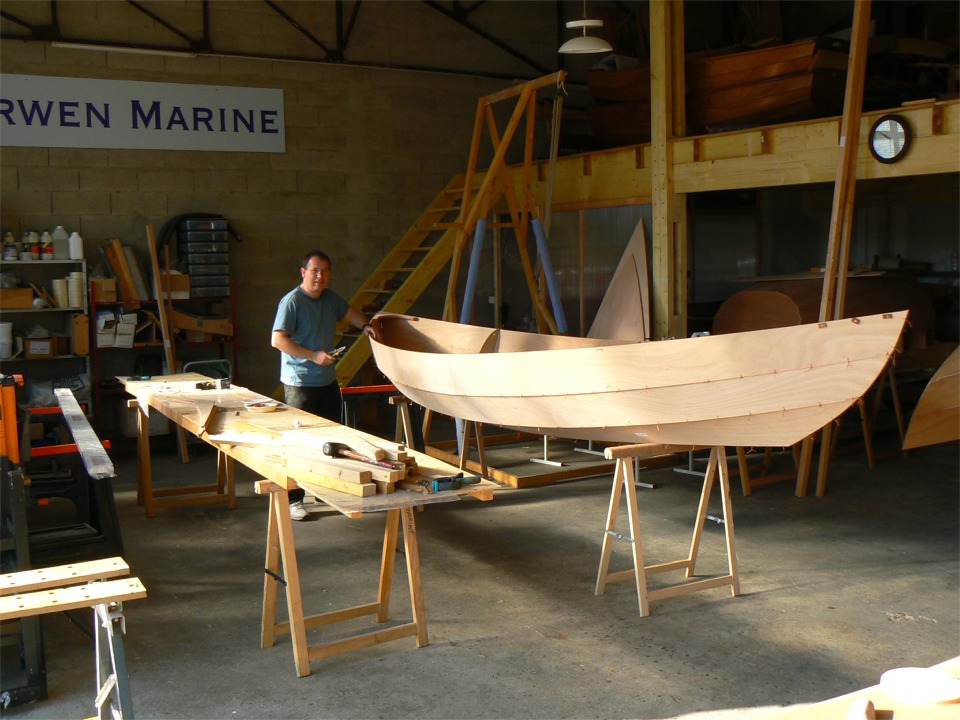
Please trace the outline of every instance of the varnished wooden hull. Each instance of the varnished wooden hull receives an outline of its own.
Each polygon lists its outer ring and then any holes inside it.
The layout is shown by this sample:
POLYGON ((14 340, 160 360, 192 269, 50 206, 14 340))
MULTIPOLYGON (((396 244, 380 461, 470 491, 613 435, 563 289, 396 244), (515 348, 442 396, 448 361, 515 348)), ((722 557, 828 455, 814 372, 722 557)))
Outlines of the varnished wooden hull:
POLYGON ((379 338, 371 343, 378 368, 410 399, 441 414, 542 434, 614 442, 657 442, 670 444, 790 446, 836 418, 871 386, 895 349, 908 313, 899 313, 729 335, 642 343, 551 336, 504 331, 399 315, 380 315, 373 321, 379 338))
POLYGON ((960 439, 960 348, 957 348, 947 359, 930 380, 913 412, 903 445, 903 450, 954 441, 960 439))
MULTIPOLYGON (((799 120, 841 113, 842 107, 847 57, 846 49, 825 47, 822 42, 813 39, 737 52, 707 52, 688 55, 685 62, 686 110, 690 133, 700 133, 742 125, 752 125, 799 120)), ((596 104, 587 107, 587 121, 592 132, 606 142, 621 145, 650 142, 650 78, 648 65, 634 68, 611 70, 590 70, 587 74, 588 87, 596 104)))

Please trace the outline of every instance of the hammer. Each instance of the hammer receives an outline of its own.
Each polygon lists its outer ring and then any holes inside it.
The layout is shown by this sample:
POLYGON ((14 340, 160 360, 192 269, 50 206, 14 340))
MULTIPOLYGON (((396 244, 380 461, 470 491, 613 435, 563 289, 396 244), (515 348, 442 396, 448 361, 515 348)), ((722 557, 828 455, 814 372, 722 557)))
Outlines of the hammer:
POLYGON ((324 455, 333 457, 340 456, 373 465, 392 470, 398 470, 404 467, 403 463, 386 460, 378 460, 363 455, 355 451, 345 444, 332 442, 325 442, 322 446, 322 451, 324 455))

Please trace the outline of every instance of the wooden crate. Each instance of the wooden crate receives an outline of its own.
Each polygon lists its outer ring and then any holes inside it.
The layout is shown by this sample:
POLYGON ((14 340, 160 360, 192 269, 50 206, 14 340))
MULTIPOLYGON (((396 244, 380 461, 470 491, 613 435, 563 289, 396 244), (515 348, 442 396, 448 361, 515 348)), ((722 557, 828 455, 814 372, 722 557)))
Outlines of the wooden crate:
POLYGON ((34 291, 30 288, 0 288, 0 308, 5 309, 29 309, 33 307, 34 291))

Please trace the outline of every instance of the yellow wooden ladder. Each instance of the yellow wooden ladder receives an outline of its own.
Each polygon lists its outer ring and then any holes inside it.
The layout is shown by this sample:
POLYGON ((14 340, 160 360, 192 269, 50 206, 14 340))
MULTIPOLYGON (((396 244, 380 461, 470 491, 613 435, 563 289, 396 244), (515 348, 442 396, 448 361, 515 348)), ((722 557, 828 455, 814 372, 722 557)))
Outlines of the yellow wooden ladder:
MULTIPOLYGON (((350 305, 363 310, 368 316, 381 311, 405 314, 450 260, 453 252, 464 187, 464 173, 454 177, 423 212, 414 224, 388 253, 350 299, 350 305)), ((339 334, 337 343, 353 337, 353 341, 337 366, 339 384, 346 387, 370 357, 371 349, 366 336, 353 330, 339 334)))

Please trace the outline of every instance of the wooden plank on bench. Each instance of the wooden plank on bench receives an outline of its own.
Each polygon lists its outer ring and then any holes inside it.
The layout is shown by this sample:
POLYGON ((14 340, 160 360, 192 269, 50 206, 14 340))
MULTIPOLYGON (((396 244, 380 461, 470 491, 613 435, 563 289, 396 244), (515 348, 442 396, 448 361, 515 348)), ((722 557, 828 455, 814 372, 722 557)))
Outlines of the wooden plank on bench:
POLYGON ((70 388, 56 388, 54 392, 60 405, 65 419, 80 453, 90 478, 99 479, 115 477, 114 465, 105 451, 100 440, 90 425, 88 420, 80 408, 70 388))
POLYGON ((7 620, 49 613, 80 609, 106 603, 119 602, 146 597, 146 591, 139 578, 131 577, 60 588, 42 590, 28 593, 7 596, 0 598, 0 619, 7 620))
POLYGON ((0 596, 30 592, 51 587, 60 587, 68 585, 128 575, 130 571, 126 562, 120 557, 108 558, 4 574, 0 578, 0 596))

